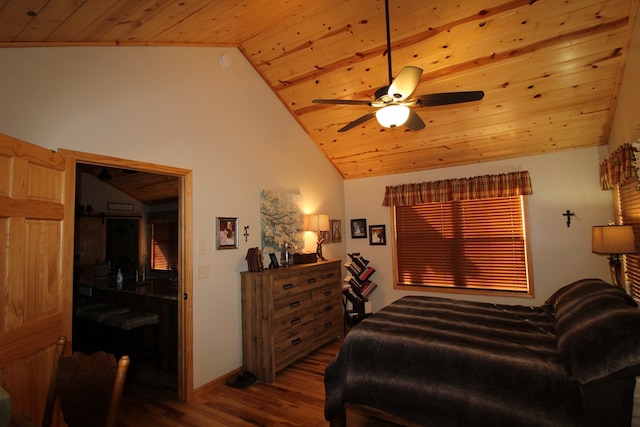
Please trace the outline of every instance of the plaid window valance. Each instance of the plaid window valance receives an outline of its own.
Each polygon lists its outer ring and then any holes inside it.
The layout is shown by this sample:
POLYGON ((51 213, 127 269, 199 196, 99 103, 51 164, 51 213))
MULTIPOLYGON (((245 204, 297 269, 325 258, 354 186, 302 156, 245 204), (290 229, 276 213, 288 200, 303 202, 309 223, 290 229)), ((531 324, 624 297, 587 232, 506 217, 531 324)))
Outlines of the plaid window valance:
POLYGON ((436 202, 445 202, 461 200, 474 200, 486 198, 507 197, 532 194, 532 187, 528 171, 510 173, 494 175, 487 175, 468 178, 455 179, 391 186, 386 187, 383 206, 408 206, 436 202))
POLYGON ((622 145, 612 153, 610 154, 608 158, 601 161, 600 166, 600 182, 602 190, 612 189, 615 185, 625 183, 627 180, 636 178, 636 170, 634 165, 636 149, 632 145, 627 143, 622 145))

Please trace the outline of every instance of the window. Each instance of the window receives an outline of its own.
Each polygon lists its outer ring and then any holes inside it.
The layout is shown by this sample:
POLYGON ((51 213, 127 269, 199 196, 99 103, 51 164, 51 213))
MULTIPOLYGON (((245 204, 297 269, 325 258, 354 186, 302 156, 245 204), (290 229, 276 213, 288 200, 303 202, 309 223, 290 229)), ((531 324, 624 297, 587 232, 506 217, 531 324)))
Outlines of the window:
POLYGON ((162 212, 158 213, 149 213, 149 222, 151 225, 151 268, 155 270, 171 270, 177 268, 178 258, 178 229, 177 212, 162 212))
POLYGON ((527 246, 525 219, 525 200, 523 195, 516 196, 429 203, 393 207, 394 218, 392 222, 395 228, 396 289, 444 290, 477 293, 532 295, 528 271, 527 246))
MULTIPOLYGON (((617 203, 618 215, 621 224, 632 225, 636 238, 640 235, 640 193, 638 190, 638 182, 634 178, 618 186, 616 191, 617 195, 617 203)), ((626 278, 630 283, 630 293, 634 299, 640 300, 640 254, 626 254, 624 257, 624 262, 626 278)))

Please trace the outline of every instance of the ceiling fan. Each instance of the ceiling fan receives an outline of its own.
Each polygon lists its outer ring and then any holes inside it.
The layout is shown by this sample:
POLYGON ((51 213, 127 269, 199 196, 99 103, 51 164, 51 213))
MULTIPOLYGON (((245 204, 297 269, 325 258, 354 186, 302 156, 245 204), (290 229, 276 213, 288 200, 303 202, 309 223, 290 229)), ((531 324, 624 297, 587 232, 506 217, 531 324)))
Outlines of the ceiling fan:
POLYGON ((454 104, 480 100, 484 97, 484 91, 466 91, 425 94, 410 98, 419 83, 423 70, 414 66, 405 66, 394 80, 392 76, 392 69, 389 12, 388 0, 385 0, 387 49, 389 85, 382 87, 375 92, 375 101, 340 99, 313 99, 313 103, 323 104, 366 105, 376 108, 376 110, 366 114, 342 127, 338 132, 344 132, 366 122, 375 116, 381 125, 388 128, 393 128, 403 125, 414 131, 425 128, 424 120, 411 108, 454 104))

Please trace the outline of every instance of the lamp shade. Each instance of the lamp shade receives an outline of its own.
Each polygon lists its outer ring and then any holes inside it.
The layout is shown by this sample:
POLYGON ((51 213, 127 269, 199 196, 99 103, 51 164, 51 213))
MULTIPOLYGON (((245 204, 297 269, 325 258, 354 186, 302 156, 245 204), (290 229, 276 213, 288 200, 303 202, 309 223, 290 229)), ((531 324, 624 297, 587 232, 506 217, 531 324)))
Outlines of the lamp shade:
POLYGON ((403 125, 407 120, 409 116, 410 112, 409 107, 402 105, 388 105, 376 111, 376 117, 379 123, 384 127, 391 128, 403 125))
POLYGON ((610 226, 594 226, 592 229, 592 252, 600 254, 617 254, 636 253, 634 232, 632 227, 628 225, 612 225, 610 226))
POLYGON ((329 216, 324 214, 313 214, 311 215, 305 215, 304 222, 304 231, 312 231, 316 232, 323 231, 330 231, 329 224, 329 216))

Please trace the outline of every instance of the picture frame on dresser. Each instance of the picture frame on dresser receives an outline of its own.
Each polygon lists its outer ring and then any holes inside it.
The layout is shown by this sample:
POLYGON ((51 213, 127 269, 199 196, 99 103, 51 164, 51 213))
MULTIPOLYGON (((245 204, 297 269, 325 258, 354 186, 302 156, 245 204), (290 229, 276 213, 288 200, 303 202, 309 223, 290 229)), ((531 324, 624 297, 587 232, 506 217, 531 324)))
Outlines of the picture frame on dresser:
POLYGON ((216 234, 217 250, 232 249, 238 249, 238 217, 216 217, 216 234))
POLYGON ((354 239, 360 238, 367 239, 367 232, 366 219, 363 218, 359 219, 351 219, 351 238, 354 239))

